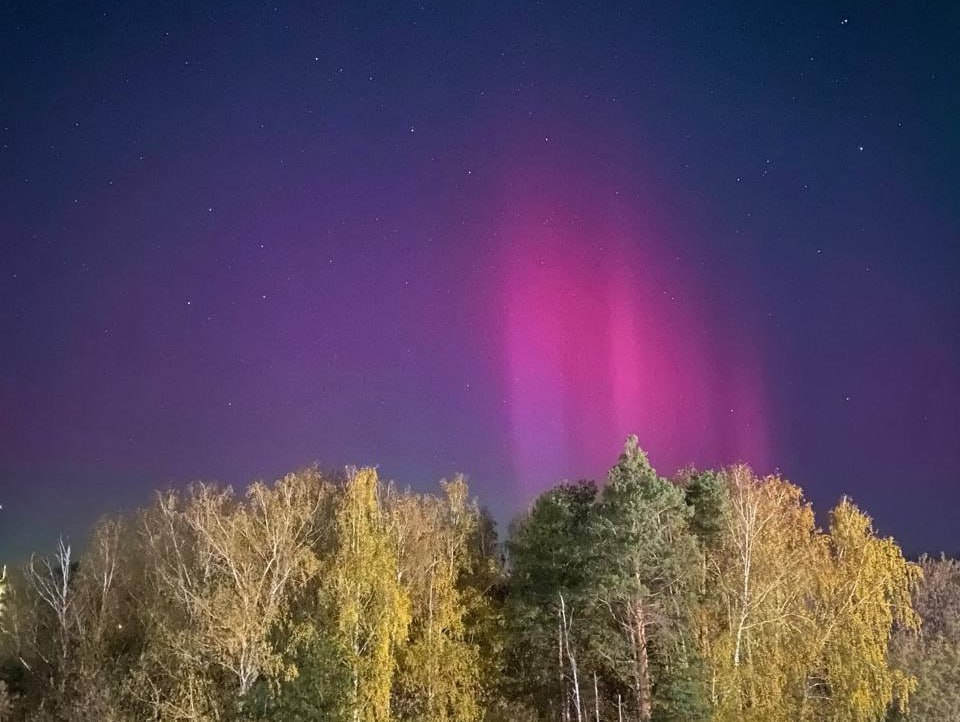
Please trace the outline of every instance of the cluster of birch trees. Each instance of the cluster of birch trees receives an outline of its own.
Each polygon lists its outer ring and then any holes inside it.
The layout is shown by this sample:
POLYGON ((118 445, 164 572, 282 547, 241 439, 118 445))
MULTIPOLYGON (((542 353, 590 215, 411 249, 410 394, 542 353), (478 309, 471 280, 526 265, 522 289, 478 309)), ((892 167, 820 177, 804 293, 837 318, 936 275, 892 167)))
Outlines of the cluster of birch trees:
POLYGON ((130 516, 101 522, 79 560, 64 542, 49 557, 34 557, 12 583, 2 623, 5 651, 3 674, 16 718, 36 720, 363 720, 478 720, 491 691, 482 674, 481 652, 488 644, 477 636, 493 624, 489 596, 500 579, 491 524, 480 514, 461 477, 442 484, 439 495, 417 495, 380 482, 374 469, 360 469, 337 481, 312 470, 287 476, 271 486, 254 483, 242 497, 227 488, 197 484, 184 493, 160 493, 152 506, 130 516))
POLYGON ((148 508, 99 523, 80 555, 64 541, 50 555, 34 557, 0 585, 0 720, 194 721, 493 722, 813 721, 933 720, 960 706, 955 684, 960 663, 960 567, 948 559, 907 562, 894 540, 877 537, 868 517, 847 499, 830 512, 828 528, 821 531, 799 488, 776 476, 758 478, 745 466, 661 478, 632 437, 605 482, 562 483, 540 495, 499 545, 493 523, 470 495, 463 477, 442 483, 436 494, 419 494, 382 481, 370 467, 331 476, 313 468, 247 489, 245 495, 208 483, 159 494, 148 508))

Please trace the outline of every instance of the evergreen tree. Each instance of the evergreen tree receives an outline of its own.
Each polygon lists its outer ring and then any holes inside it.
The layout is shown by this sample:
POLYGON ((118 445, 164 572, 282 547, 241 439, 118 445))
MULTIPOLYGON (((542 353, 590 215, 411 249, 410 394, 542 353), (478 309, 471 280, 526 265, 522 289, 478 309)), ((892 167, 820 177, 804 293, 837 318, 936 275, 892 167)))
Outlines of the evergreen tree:
POLYGON ((654 720, 694 720, 706 718, 706 701, 702 685, 702 669, 693 632, 695 606, 702 560, 690 524, 693 513, 679 487, 656 474, 634 436, 629 438, 617 464, 611 469, 595 516, 592 584, 597 605, 608 611, 608 621, 618 633, 608 635, 609 648, 600 651, 606 662, 606 672, 623 690, 631 719, 643 722, 654 720))
POLYGON ((542 719, 574 719, 577 697, 582 698, 579 675, 575 680, 573 670, 586 644, 581 641, 581 620, 588 606, 586 590, 592 552, 592 512, 598 489, 593 482, 564 483, 539 495, 527 515, 512 525, 508 546, 510 577, 506 606, 508 683, 515 695, 540 712, 542 719))

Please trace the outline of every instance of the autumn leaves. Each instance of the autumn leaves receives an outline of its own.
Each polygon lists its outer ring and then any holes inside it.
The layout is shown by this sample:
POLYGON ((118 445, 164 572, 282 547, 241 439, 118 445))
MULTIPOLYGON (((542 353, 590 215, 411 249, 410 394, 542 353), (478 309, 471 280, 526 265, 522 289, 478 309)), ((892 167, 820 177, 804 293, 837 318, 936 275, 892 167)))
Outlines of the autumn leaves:
POLYGON ((522 641, 507 667, 529 704, 561 720, 715 720, 719 722, 833 720, 852 722, 882 719, 890 706, 904 706, 915 681, 891 663, 888 647, 892 630, 917 628, 910 595, 919 577, 918 567, 906 561, 893 540, 877 538, 866 515, 846 499, 831 513, 829 531, 821 531, 799 488, 775 476, 758 478, 742 465, 719 472, 685 472, 672 482, 658 476, 632 438, 601 491, 591 482, 561 485, 543 494, 514 529, 510 540, 511 594, 508 598, 509 639, 522 641))
MULTIPOLYGON (((921 669, 929 649, 960 657, 945 614, 942 634, 923 642, 912 633, 920 623, 911 603, 921 569, 905 560, 896 542, 876 536, 869 518, 846 498, 830 514, 827 530, 820 529, 799 488, 777 476, 757 477, 746 467, 660 477, 632 437, 604 483, 563 483, 542 493, 510 529, 505 551, 460 477, 442 483, 438 494, 416 494, 380 480, 375 469, 352 469, 337 479, 312 468, 239 493, 207 483, 159 494, 147 509, 99 524, 81 555, 64 542, 51 557, 35 557, 6 584, 2 617, 4 718, 39 720, 244 720, 326 720, 348 722, 697 722, 866 722, 902 712, 918 682, 891 661, 891 634, 904 669, 921 669)), ((945 588, 960 588, 954 568, 926 563, 945 588)), ((936 693, 921 686, 924 709, 936 709, 936 693)))

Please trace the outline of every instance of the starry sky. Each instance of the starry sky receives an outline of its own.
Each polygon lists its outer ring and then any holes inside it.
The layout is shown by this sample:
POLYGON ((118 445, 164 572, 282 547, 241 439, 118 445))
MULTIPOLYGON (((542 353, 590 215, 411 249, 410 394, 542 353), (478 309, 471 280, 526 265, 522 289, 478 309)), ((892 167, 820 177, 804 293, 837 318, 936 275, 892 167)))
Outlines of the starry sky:
POLYGON ((0 4, 0 548, 8 559, 51 546, 61 532, 79 541, 99 514, 148 502, 152 489, 203 478, 241 485, 307 465, 379 464, 382 473, 423 491, 458 470, 501 522, 519 513, 536 493, 562 478, 599 477, 614 460, 627 433, 637 433, 660 472, 746 460, 759 472, 782 471, 824 510, 848 492, 911 552, 960 549, 955 520, 960 497, 960 18, 954 3, 571 3, 536 3, 68 2, 12 1, 0 4))

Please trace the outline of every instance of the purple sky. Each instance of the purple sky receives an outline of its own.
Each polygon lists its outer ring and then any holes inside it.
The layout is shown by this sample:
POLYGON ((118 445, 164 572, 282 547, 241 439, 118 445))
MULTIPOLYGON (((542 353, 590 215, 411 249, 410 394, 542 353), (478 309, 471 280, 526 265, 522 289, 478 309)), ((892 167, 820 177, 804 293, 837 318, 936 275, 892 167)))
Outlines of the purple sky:
POLYGON ((505 522, 546 486, 563 478, 603 475, 629 433, 636 433, 660 471, 746 460, 762 472, 782 469, 824 511, 847 492, 910 550, 960 550, 954 524, 960 451, 960 67, 953 45, 960 22, 952 8, 745 4, 532 5, 391 3, 355 9, 302 3, 82 3, 71 5, 13 2, 0 9, 0 540, 6 558, 50 547, 61 531, 79 539, 99 514, 147 502, 152 489, 202 478, 241 484, 317 461, 328 467, 377 462, 384 474, 424 490, 455 471, 467 473, 479 497, 505 522))

